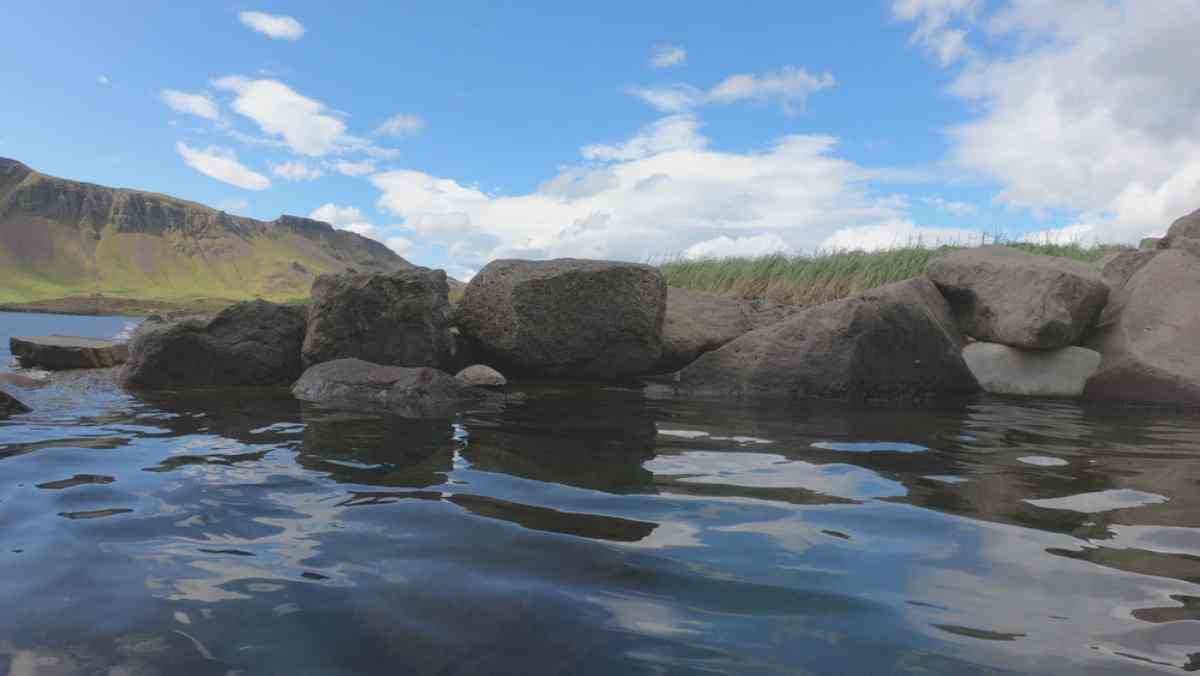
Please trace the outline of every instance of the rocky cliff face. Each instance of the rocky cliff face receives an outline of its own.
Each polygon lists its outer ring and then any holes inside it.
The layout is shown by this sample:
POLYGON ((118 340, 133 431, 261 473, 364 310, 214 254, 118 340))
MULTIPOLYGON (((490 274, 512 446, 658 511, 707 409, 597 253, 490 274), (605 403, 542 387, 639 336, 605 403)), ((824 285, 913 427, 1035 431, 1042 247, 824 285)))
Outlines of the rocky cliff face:
POLYGON ((98 293, 148 297, 201 296, 239 299, 255 296, 290 298, 306 295, 317 274, 353 269, 362 272, 387 272, 412 266, 381 243, 315 220, 286 215, 269 222, 231 215, 209 207, 164 195, 126 189, 117 189, 42 175, 16 160, 0 158, 0 300, 30 300, 68 295, 98 293))

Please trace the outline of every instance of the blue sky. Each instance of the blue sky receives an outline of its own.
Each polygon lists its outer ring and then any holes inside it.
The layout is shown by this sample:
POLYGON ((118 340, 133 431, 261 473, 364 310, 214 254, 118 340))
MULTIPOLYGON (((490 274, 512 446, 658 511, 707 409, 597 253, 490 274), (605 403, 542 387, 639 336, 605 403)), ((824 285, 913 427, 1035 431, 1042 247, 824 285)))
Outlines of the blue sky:
POLYGON ((465 276, 493 257, 570 255, 635 259, 843 247, 870 248, 913 240, 962 240, 983 233, 1075 239, 1127 240, 1163 231, 1171 218, 1200 205, 1195 35, 1200 8, 1193 0, 1146 3, 1028 0, 880 0, 851 3, 639 3, 309 3, 18 3, 5 9, 1 57, 0 153, 53 175, 171 194, 266 220, 284 213, 314 215, 388 242, 409 259, 465 276))

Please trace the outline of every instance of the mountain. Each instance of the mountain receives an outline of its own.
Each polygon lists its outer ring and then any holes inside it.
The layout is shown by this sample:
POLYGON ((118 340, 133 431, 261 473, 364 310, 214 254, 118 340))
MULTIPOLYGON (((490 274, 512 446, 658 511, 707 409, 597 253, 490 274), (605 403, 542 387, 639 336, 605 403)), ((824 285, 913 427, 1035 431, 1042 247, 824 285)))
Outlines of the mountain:
POLYGON ((412 265, 380 243, 316 220, 286 215, 269 222, 235 216, 213 208, 169 196, 128 189, 111 188, 44 175, 15 160, 0 158, 0 304, 102 293, 114 297, 178 300, 263 298, 285 300, 306 297, 317 274, 354 269, 361 272, 386 272, 412 265))

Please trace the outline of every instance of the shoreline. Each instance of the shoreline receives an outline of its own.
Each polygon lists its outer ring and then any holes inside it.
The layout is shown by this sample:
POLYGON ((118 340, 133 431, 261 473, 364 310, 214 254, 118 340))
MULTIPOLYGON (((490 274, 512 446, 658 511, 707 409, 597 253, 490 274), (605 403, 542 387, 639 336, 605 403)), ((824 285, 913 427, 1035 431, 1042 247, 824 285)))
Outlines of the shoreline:
POLYGON ((238 301, 230 299, 198 299, 194 301, 176 301, 127 298, 114 298, 99 296, 77 296, 22 302, 0 303, 0 312, 50 314, 73 316, 103 316, 144 317, 156 314, 168 317, 213 313, 238 301))

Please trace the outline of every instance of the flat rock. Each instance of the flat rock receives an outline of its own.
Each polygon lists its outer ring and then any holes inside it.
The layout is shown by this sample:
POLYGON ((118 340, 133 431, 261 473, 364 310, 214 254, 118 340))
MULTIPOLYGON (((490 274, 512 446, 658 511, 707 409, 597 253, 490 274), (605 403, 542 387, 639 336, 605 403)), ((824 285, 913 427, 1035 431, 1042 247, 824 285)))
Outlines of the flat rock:
POLYGON ((1086 382, 1096 372, 1102 358, 1098 352, 1078 346, 1070 346, 1053 350, 1035 350, 1012 347, 995 343, 975 342, 966 346, 963 351, 964 360, 984 391, 995 394, 1041 397, 1077 398, 1081 396, 1086 382))
POLYGON ((407 417, 437 417, 453 413, 465 403, 487 401, 504 401, 504 395, 468 385, 448 374, 428 367, 409 368, 374 364, 356 359, 340 359, 319 364, 307 369, 292 388, 293 395, 302 401, 343 408, 368 408, 386 410, 407 417))
POLYGON ((30 408, 12 396, 0 389, 0 418, 6 417, 12 415, 31 412, 30 408))
POLYGON ((1096 400, 1200 406, 1200 258, 1179 250, 1165 250, 1155 257, 1134 274, 1123 288, 1115 294, 1088 346, 1100 352, 1102 359, 1098 372, 1086 383, 1084 398, 1096 400))
POLYGON ((988 246, 960 250, 932 261, 927 268, 927 275, 945 295, 963 333, 978 340, 1028 348, 1051 349, 1076 344, 1092 329, 1107 300, 1109 288, 1095 268, 1082 262, 1028 253, 1004 246, 988 246))
POLYGON ((1137 271, 1160 252, 1156 249, 1139 249, 1112 253, 1106 256, 1098 262, 1097 266, 1100 270, 1103 279, 1110 286, 1110 292, 1114 292, 1124 286, 1137 271))
POLYGON ((247 385, 275 385, 292 383, 302 372, 301 349, 305 333, 306 313, 303 307, 277 304, 257 300, 235 304, 210 317, 148 323, 138 328, 131 342, 129 359, 118 377, 123 386, 143 389, 247 385))
POLYGON ((479 358, 510 373, 602 380, 619 380, 650 373, 661 355, 667 288, 661 273, 651 266, 620 262, 568 259, 546 261, 500 260, 491 262, 472 278, 455 316, 458 328, 477 350, 479 358))
POLYGON ((33 337, 10 337, 10 351, 23 367, 57 370, 92 368, 104 368, 121 365, 127 360, 129 352, 126 343, 94 338, 52 335, 33 337))
POLYGON ((49 380, 34 378, 15 373, 0 373, 0 384, 5 384, 20 388, 30 389, 43 387, 49 384, 49 380))
POLYGON ((507 379, 498 371, 486 365, 480 364, 476 364, 467 367, 458 372, 454 377, 468 385, 479 387, 504 387, 507 383, 507 379))
POLYGON ((336 359, 355 358, 384 365, 437 367, 444 365, 451 356, 453 346, 446 315, 449 311, 447 278, 444 271, 416 267, 387 274, 350 274, 322 275, 314 282, 308 314, 308 325, 303 347, 303 359, 306 366, 336 359))
POLYGON ((881 287, 862 295, 808 308, 781 322, 746 334, 718 349, 705 354, 677 374, 675 388, 678 394, 738 398, 832 398, 858 402, 911 401, 976 392, 980 387, 962 359, 962 340, 947 302, 929 280, 918 278, 881 287))

